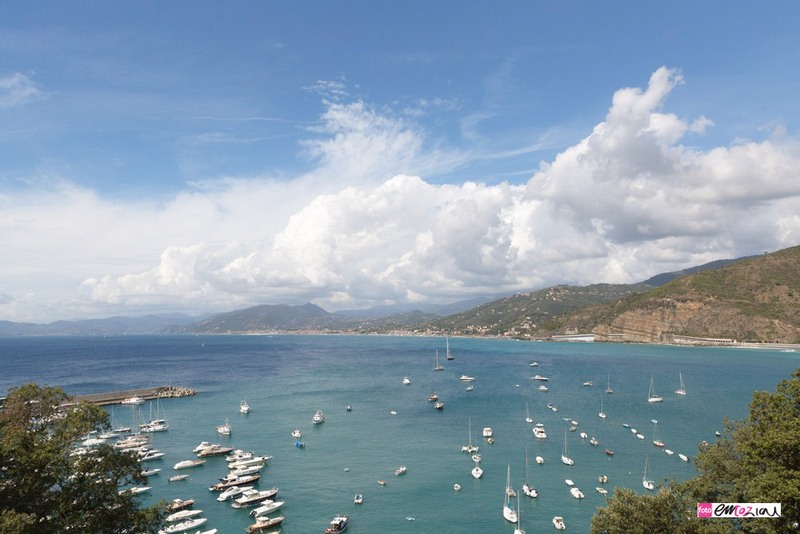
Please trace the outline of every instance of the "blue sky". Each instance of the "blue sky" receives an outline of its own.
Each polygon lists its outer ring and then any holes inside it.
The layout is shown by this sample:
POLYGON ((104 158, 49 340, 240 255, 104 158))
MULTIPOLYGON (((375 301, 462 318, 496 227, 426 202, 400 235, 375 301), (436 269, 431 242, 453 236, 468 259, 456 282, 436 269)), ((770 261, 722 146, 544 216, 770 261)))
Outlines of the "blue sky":
POLYGON ((668 270, 795 245, 800 241, 800 153, 797 142, 800 47, 796 43, 797 2, 692 2, 327 2, 25 2, 0 5, 0 320, 35 321, 179 311, 201 314, 264 303, 316 303, 330 310, 403 302, 443 302, 565 283, 634 282, 668 270))

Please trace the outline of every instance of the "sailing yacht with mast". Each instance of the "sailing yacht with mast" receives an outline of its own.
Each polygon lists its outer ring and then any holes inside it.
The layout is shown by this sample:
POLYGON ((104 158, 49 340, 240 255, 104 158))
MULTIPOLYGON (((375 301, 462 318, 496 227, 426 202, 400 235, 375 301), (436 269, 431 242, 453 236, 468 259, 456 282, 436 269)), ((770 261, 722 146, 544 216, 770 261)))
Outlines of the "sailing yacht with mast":
POLYGON ((435 371, 440 371, 444 370, 444 366, 439 363, 439 358, 438 349, 436 349, 435 354, 435 365, 433 369, 435 371))
POLYGON ((607 382, 607 387, 605 391, 606 394, 612 394, 613 392, 613 390, 610 385, 610 373, 608 373, 607 382))
POLYGON ((514 509, 513 504, 510 500, 512 491, 511 492, 510 477, 510 465, 508 465, 508 469, 506 489, 504 496, 503 517, 508 521, 512 523, 516 523, 518 519, 517 513, 514 509))
POLYGON ((567 432, 565 429, 565 434, 563 451, 561 456, 561 460, 565 465, 572 466, 575 462, 569 457, 568 453, 567 436, 567 432))
POLYGON ((461 452, 465 452, 470 453, 470 454, 479 452, 479 448, 478 446, 474 446, 472 445, 471 436, 471 417, 469 420, 469 444, 466 446, 462 446, 461 452))
POLYGON ((649 459, 646 459, 646 461, 642 482, 643 487, 648 490, 654 490, 654 485, 653 481, 647 479, 647 471, 648 463, 649 459))
POLYGON ((650 386, 648 396, 648 403, 656 403, 663 402, 663 398, 659 396, 655 393, 654 387, 653 376, 651 376, 650 386))
POLYGON ((449 336, 446 336, 446 360, 452 360, 455 358, 454 357, 451 353, 449 347, 449 336))
POLYGON ((519 505, 519 496, 517 497, 518 503, 517 510, 518 510, 517 514, 518 516, 517 521, 517 525, 514 531, 514 534, 526 534, 525 530, 522 529, 521 513, 521 509, 519 505))
POLYGON ((679 379, 680 383, 679 388, 674 392, 678 395, 680 395, 685 396, 686 394, 685 384, 683 379, 682 377, 682 373, 679 373, 679 379))
POLYGON ((526 416, 525 421, 528 423, 533 423, 533 419, 530 417, 529 412, 529 406, 527 402, 526 403, 526 416))
MULTIPOLYGON (((538 492, 535 487, 531 486, 528 481, 529 472, 528 465, 528 449, 526 444, 525 453, 525 478, 524 482, 522 486, 522 491, 525 495, 529 497, 534 498, 538 497, 538 492)), ((518 511, 519 509, 519 503, 518 505, 518 511)))
POLYGON ((654 423, 653 440, 653 444, 658 447, 664 447, 665 445, 663 442, 657 439, 656 434, 657 423, 654 423))
POLYGON ((602 418, 600 419, 605 419, 607 416, 603 408, 603 399, 601 395, 600 400, 601 398, 601 403, 600 412, 598 413, 598 417, 602 418))

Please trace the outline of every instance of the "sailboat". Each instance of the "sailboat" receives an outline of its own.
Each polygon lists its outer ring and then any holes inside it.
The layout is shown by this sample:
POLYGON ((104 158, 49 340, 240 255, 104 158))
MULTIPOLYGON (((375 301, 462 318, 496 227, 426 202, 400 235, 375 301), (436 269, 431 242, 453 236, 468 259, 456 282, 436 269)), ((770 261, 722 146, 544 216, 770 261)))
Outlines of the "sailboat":
POLYGON ((682 377, 682 373, 679 373, 679 379, 680 383, 679 388, 674 392, 678 395, 682 395, 685 396, 686 394, 685 384, 683 379, 682 377))
POLYGON ((567 435, 567 431, 565 429, 565 435, 563 451, 561 456, 561 460, 565 465, 572 466, 574 462, 568 455, 567 435))
POLYGON ((603 419, 605 419, 607 416, 603 408, 603 404, 602 395, 601 398, 601 404, 600 411, 598 414, 599 417, 603 419))
POLYGON ((510 478, 510 464, 508 467, 506 490, 504 496, 503 517, 508 521, 512 523, 516 523, 518 518, 517 516, 517 512, 514 510, 512 502, 510 500, 511 491, 510 478))
POLYGON ((646 459, 646 462, 643 476, 642 483, 643 487, 648 490, 654 490, 654 484, 651 480, 647 480, 647 474, 648 460, 650 459, 646 459))
POLYGON ((526 534, 526 533, 522 528, 521 513, 521 509, 519 505, 519 497, 517 497, 518 502, 518 506, 517 507, 518 511, 517 526, 514 531, 514 534, 526 534))
POLYGON ((528 423, 533 423, 533 419, 530 417, 529 412, 529 407, 527 402, 526 404, 526 416, 525 421, 528 423))
POLYGON ((653 444, 658 447, 664 447, 665 445, 664 443, 656 438, 656 433, 657 423, 654 423, 653 440, 653 444))
POLYGON ((446 360, 453 360, 454 358, 454 356, 450 353, 449 344, 449 337, 446 336, 446 360))
POLYGON ((169 425, 166 420, 166 417, 160 402, 160 397, 156 397, 156 411, 155 418, 153 418, 153 403, 150 404, 150 422, 140 424, 139 427, 142 432, 161 432, 169 429, 169 425))
POLYGON ((444 370, 444 366, 439 363, 439 360, 438 349, 436 349, 435 356, 435 365, 433 369, 435 371, 440 371, 444 370))
MULTIPOLYGON (((526 444, 525 453, 525 480, 522 486, 522 490, 525 495, 529 497, 534 498, 538 497, 538 491, 532 486, 528 482, 528 450, 526 444)), ((518 507, 519 510, 519 504, 518 507)))
POLYGON ((607 387, 605 391, 606 394, 610 394, 613 393, 613 390, 610 385, 610 374, 609 372, 607 379, 607 387))
POLYGON ((655 403, 662 402, 663 398, 659 396, 655 393, 653 379, 652 374, 651 377, 650 386, 648 396, 648 403, 655 403))
POLYGON ((479 447, 478 446, 474 446, 472 445, 471 436, 471 417, 469 420, 469 444, 466 446, 462 446, 462 452, 466 452, 471 454, 479 451, 479 447))

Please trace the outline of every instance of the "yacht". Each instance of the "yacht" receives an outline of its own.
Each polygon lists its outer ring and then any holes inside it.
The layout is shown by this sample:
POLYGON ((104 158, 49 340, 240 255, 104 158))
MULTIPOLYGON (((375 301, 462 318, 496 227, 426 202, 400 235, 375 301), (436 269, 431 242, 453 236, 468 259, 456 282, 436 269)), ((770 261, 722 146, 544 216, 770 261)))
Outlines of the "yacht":
POLYGON ((340 515, 335 517, 330 523, 330 526, 325 530, 325 534, 336 534, 342 532, 348 528, 349 524, 349 516, 345 515, 340 515))
POLYGON ((532 431, 534 435, 537 439, 546 439, 547 435, 545 431, 544 426, 542 423, 537 423, 532 430, 532 431))
POLYGON ((556 530, 565 530, 565 524, 563 518, 559 516, 555 516, 554 518, 553 516, 552 522, 556 530))
POLYGON ((321 410, 317 410, 312 418, 312 423, 315 424, 319 424, 324 422, 325 420, 324 414, 321 410))
POLYGON ((475 378, 469 375, 462 375, 459 379, 459 380, 467 382, 476 380, 475 379, 475 378))
POLYGON ((133 397, 128 397, 123 399, 120 404, 127 405, 140 405, 144 403, 145 399, 139 396, 131 396, 133 397))
POLYGON ((220 425, 218 425, 216 430, 219 434, 227 436, 231 435, 232 430, 228 420, 226 417, 226 420, 224 424, 220 425))
POLYGON ((184 460, 176 463, 172 468, 176 470, 190 468, 200 466, 207 461, 203 459, 198 459, 196 460, 184 460))
POLYGON ((239 408, 240 413, 247 414, 251 413, 250 412, 250 408, 246 400, 242 400, 240 404, 240 410, 239 408))
POLYGON ((656 403, 663 402, 663 398, 659 396, 655 393, 653 381, 653 376, 651 376, 650 386, 648 396, 648 403, 656 403))
POLYGON ((411 381, 409 377, 407 376, 405 376, 402 381, 402 384, 405 385, 410 385, 411 383, 411 381))
POLYGON ((302 432, 298 429, 296 429, 292 431, 291 436, 296 439, 298 439, 302 437, 302 432))

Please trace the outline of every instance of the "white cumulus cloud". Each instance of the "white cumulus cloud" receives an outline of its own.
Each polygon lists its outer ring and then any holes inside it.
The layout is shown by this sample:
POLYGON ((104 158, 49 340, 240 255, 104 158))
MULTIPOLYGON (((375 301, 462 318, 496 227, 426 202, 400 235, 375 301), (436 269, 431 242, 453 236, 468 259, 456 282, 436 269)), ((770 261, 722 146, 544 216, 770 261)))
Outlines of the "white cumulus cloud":
POLYGON ((683 140, 714 125, 708 117, 683 118, 665 110, 668 96, 684 82, 680 71, 663 67, 654 72, 645 88, 622 88, 614 94, 606 117, 582 138, 540 167, 525 184, 435 183, 426 176, 466 164, 471 154, 444 146, 420 126, 358 102, 331 101, 303 147, 317 167, 288 181, 268 177, 232 178, 199 185, 162 204, 113 202, 63 181, 21 194, 0 195, 0 240, 16 260, 0 263, 0 279, 20 281, 18 288, 0 286, 0 315, 23 317, 23 300, 31 317, 41 282, 59 274, 74 285, 62 294, 64 308, 84 315, 114 308, 131 312, 159 310, 220 311, 264 303, 312 301, 329 309, 430 300, 440 302, 504 291, 525 290, 561 283, 636 282, 663 271, 795 245, 800 241, 800 144, 786 134, 701 151, 683 140))

